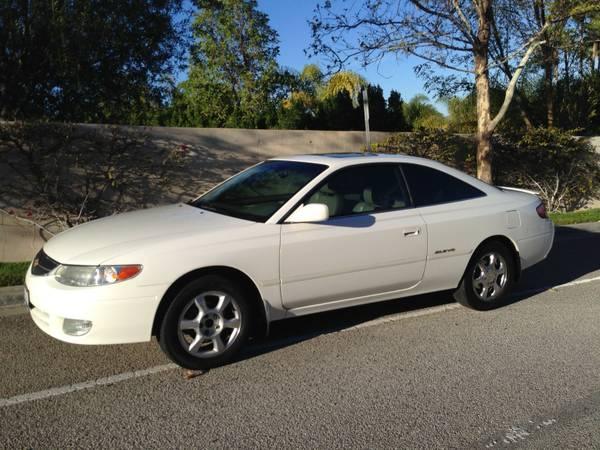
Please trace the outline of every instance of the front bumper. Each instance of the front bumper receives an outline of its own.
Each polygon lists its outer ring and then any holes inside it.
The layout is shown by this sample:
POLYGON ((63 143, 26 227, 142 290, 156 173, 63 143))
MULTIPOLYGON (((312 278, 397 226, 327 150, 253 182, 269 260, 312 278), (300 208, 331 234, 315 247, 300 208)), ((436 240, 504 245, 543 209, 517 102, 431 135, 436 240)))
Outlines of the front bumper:
POLYGON ((29 294, 30 314, 35 324, 48 335, 65 342, 90 345, 131 343, 148 341, 151 337, 153 321, 160 300, 167 287, 162 285, 140 286, 132 280, 110 286, 84 287, 71 287, 60 284, 51 276, 33 276, 29 269, 25 281, 29 294), (66 318, 93 322, 90 331, 81 336, 75 336, 65 333, 63 327, 66 318))

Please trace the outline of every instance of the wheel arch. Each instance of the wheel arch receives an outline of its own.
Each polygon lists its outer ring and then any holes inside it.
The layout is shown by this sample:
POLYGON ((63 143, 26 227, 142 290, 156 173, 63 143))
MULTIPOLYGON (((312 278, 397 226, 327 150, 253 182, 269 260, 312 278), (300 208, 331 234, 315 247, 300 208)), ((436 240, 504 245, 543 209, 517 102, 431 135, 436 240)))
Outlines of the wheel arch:
POLYGON ((258 312, 258 320, 252 331, 252 336, 258 337, 268 334, 269 322, 268 305, 264 300, 256 284, 247 274, 240 270, 229 266, 210 266, 193 270, 181 276, 171 284, 161 299, 158 307, 155 313, 152 328, 152 336, 158 336, 161 322, 171 302, 182 288, 192 281, 202 276, 209 275, 219 275, 229 279, 240 284, 247 293, 253 306, 258 312))
POLYGON ((505 246, 511 252, 516 269, 516 281, 518 281, 520 277, 521 273, 521 266, 520 255, 517 247, 515 243, 508 237, 504 235, 493 235, 485 239, 474 249, 465 269, 463 273, 463 276, 459 282, 459 286, 464 277, 476 254, 479 249, 483 246, 491 242, 498 242, 505 246))

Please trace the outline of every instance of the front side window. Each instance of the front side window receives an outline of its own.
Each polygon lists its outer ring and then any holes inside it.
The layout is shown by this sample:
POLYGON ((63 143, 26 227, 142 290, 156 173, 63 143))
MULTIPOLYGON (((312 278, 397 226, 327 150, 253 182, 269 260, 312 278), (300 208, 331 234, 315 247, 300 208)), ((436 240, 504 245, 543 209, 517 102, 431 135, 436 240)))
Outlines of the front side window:
POLYGON ((306 203, 321 203, 328 206, 330 217, 336 217, 406 208, 410 206, 409 198, 398 164, 374 164, 372 165, 356 166, 339 170, 326 179, 316 192, 312 194, 306 203))
POLYGON ((291 161, 266 161, 228 180, 218 187, 191 203, 194 206, 226 215, 259 222, 264 222, 295 194, 319 174, 328 167, 324 165, 291 161))
POLYGON ((473 186, 458 179, 446 173, 429 167, 416 164, 402 164, 402 168, 411 192, 412 198, 416 207, 421 207, 470 199, 487 195, 473 186))

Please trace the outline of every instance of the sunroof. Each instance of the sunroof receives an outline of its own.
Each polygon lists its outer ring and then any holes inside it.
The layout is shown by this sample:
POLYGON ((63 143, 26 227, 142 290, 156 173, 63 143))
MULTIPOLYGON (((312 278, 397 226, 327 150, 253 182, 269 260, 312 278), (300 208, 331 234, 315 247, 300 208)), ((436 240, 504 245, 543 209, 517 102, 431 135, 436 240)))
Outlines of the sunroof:
POLYGON ((323 156, 335 158, 348 158, 352 157, 369 156, 377 156, 377 154, 364 152, 349 152, 345 153, 324 153, 320 155, 323 156))

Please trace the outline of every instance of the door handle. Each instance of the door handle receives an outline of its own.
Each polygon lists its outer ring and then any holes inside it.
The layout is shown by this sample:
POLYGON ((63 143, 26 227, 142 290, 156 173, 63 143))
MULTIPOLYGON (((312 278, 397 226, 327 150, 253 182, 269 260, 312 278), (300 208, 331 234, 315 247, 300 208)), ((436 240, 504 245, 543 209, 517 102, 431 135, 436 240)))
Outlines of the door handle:
POLYGON ((418 236, 420 233, 420 228, 416 227, 418 228, 412 229, 405 229, 404 232, 404 236, 407 237, 411 237, 418 236))

